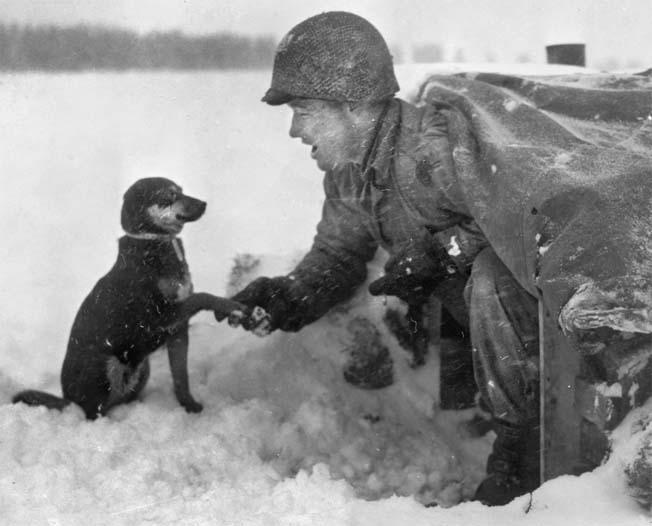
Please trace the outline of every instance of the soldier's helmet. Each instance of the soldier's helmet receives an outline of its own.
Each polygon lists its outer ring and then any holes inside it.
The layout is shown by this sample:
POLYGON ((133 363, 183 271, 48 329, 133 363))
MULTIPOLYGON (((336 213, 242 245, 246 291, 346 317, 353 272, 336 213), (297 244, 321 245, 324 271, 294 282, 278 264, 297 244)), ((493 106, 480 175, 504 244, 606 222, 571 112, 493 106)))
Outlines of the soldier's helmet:
POLYGON ((364 18, 348 12, 335 11, 322 13, 304 20, 288 32, 278 45, 274 62, 271 86, 261 100, 271 105, 284 104, 295 98, 310 98, 342 102, 375 102, 390 98, 400 89, 394 73, 392 58, 385 40, 376 28, 364 18))

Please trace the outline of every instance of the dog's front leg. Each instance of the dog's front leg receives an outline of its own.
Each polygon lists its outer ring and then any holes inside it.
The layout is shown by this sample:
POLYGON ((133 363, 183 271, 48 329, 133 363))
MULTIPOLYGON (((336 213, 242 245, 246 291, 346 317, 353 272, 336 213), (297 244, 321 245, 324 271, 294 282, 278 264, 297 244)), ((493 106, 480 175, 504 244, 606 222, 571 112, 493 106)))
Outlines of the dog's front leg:
POLYGON ((228 316, 234 311, 241 311, 247 308, 244 305, 229 299, 216 296, 209 293, 201 292, 194 293, 177 305, 175 315, 175 323, 170 326, 168 330, 175 330, 197 313, 203 310, 212 310, 216 318, 220 321, 228 316))
POLYGON ((190 393, 189 386, 187 364, 188 342, 188 326, 187 322, 178 327, 169 337, 167 341, 168 355, 174 386, 175 395, 180 404, 189 412, 200 412, 203 408, 202 404, 196 401, 190 393))

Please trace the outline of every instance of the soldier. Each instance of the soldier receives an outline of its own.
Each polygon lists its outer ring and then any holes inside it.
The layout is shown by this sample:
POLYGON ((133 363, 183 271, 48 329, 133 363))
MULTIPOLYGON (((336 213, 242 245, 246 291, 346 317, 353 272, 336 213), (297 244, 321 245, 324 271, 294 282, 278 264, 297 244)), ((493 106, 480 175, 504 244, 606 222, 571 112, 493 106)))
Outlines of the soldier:
MULTIPOLYGON (((434 293, 462 325, 470 329, 476 380, 483 402, 491 411, 496 438, 487 465, 487 476, 477 489, 475 499, 491 505, 503 504, 539 486, 539 300, 560 319, 575 347, 590 354, 605 349, 597 340, 595 329, 621 352, 649 343, 650 319, 624 331, 628 319, 652 305, 649 262, 633 267, 617 253, 617 247, 593 241, 582 248, 581 237, 595 232, 595 218, 611 210, 596 192, 582 192, 584 183, 558 178, 541 185, 523 168, 516 179, 503 179, 483 157, 482 143, 472 128, 471 117, 451 102, 433 101, 418 107, 393 97, 399 89, 388 47, 379 32, 367 20, 348 12, 326 12, 299 23, 282 40, 276 53, 271 85, 262 100, 271 105, 287 104, 294 112, 289 134, 311 147, 311 156, 325 173, 323 213, 310 251, 289 275, 255 280, 232 298, 251 307, 260 306, 270 314, 272 329, 295 331, 321 317, 334 305, 348 298, 366 278, 366 265, 380 246, 390 253, 384 275, 368 287, 373 295, 396 295, 410 305, 420 304, 434 293), (632 294, 618 293, 631 277, 640 288, 633 304, 632 294), (445 284, 465 282, 466 310, 456 293, 461 288, 445 284), (514 181, 523 179, 523 192, 514 196, 514 181), (595 265, 595 255, 609 260, 611 267, 595 265), (587 321, 586 312, 593 312, 600 320, 587 321), (610 317, 610 327, 600 321, 610 317)), ((650 164, 623 182, 639 185, 632 207, 644 206, 638 233, 636 256, 650 252, 650 164)))

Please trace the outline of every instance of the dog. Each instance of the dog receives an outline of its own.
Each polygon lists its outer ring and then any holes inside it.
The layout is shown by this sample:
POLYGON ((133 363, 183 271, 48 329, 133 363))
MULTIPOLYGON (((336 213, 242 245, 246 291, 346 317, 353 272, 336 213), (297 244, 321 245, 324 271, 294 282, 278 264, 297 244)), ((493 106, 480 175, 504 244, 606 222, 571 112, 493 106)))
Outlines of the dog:
POLYGON ((62 398, 45 392, 32 390, 22 391, 13 397, 12 401, 61 409, 73 402, 82 408, 87 418, 91 420, 104 415, 114 406, 136 400, 149 378, 149 355, 166 343, 176 399, 189 412, 200 412, 203 406, 190 394, 187 370, 188 320, 201 310, 212 310, 218 322, 229 316, 242 317, 245 307, 237 302, 205 293, 194 293, 182 243, 178 236, 185 223, 197 221, 206 209, 206 202, 183 194, 181 186, 166 178, 144 178, 135 182, 125 193, 121 213, 121 224, 126 234, 120 238, 117 260, 109 272, 99 280, 80 307, 73 323, 61 372, 62 398))

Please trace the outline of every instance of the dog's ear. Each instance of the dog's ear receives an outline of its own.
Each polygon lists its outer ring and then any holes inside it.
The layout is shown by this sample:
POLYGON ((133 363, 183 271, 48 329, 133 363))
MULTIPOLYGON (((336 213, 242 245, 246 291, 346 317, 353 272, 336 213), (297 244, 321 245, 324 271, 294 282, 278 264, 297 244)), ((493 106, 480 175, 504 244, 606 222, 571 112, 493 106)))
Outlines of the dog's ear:
POLYGON ((138 233, 142 227, 144 210, 142 198, 143 190, 134 185, 127 190, 123 197, 123 202, 121 210, 121 225, 124 231, 130 233, 138 233))
POLYGON ((164 178, 141 178, 132 184, 126 191, 123 197, 123 203, 121 211, 121 224, 124 231, 130 233, 140 233, 146 230, 148 218, 147 219, 146 209, 149 205, 155 192, 169 183, 164 178))

